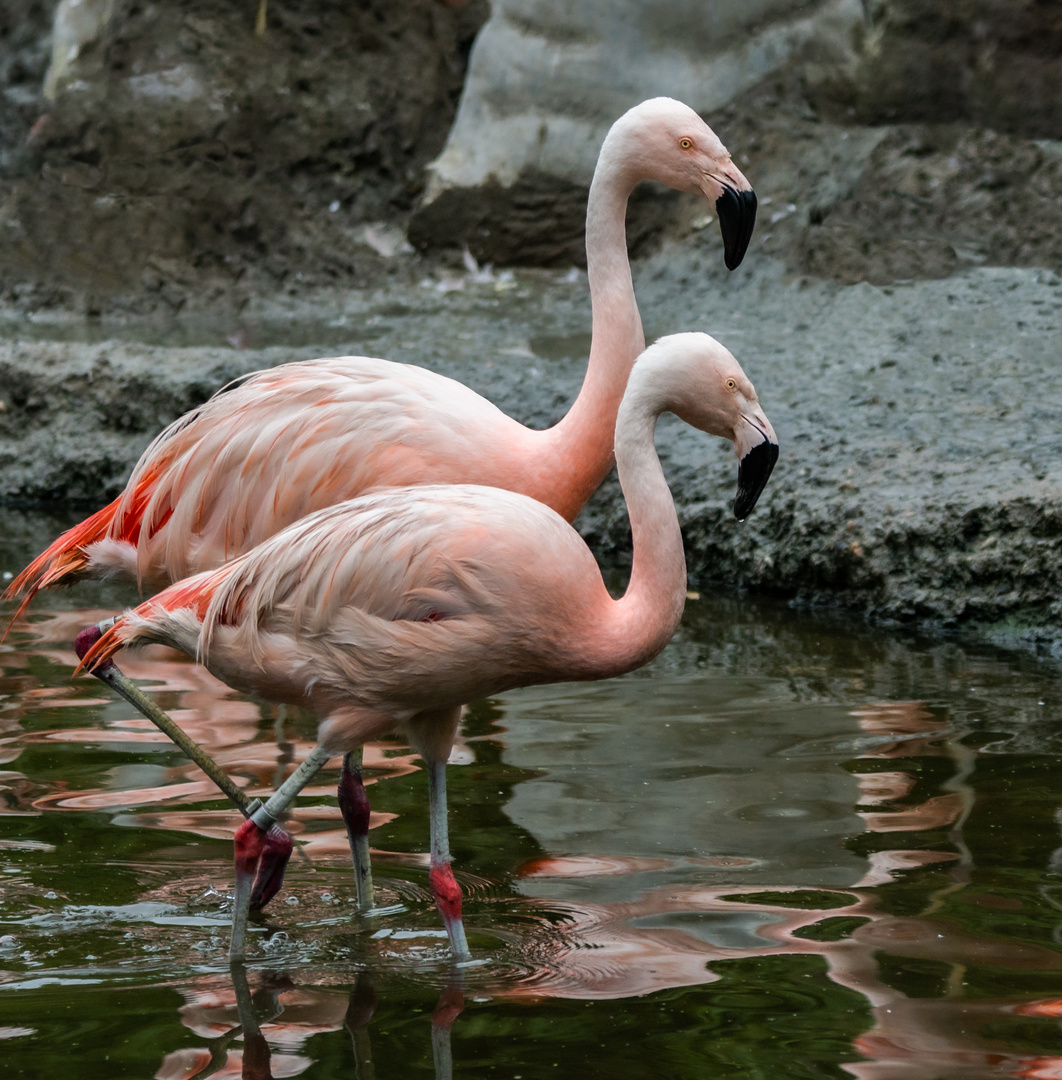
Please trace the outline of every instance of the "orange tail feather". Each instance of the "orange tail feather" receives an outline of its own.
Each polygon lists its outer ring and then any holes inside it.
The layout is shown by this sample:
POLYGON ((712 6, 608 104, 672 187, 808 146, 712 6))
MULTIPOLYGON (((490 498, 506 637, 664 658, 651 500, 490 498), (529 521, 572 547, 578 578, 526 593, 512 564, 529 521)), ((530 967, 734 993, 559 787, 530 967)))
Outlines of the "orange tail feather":
POLYGON ((105 537, 121 499, 117 499, 80 523, 63 533, 16 577, 3 593, 2 600, 12 600, 29 588, 29 594, 20 609, 19 614, 36 592, 84 570, 89 562, 83 547, 105 537))
MULTIPOLYGON (((12 600, 28 589, 28 594, 12 621, 20 615, 36 592, 75 577, 87 569, 89 561, 84 549, 89 545, 112 535, 114 520, 126 495, 124 494, 62 534, 11 582, 0 599, 12 600)), ((161 465, 149 471, 141 478, 122 518, 119 533, 113 538, 136 545, 139 541, 143 514, 151 497, 162 469, 161 465)), ((157 532, 169 519, 173 509, 167 509, 151 531, 157 532)))
MULTIPOLYGON (((223 577, 225 568, 221 570, 205 573, 170 586, 154 597, 143 602, 134 609, 135 614, 147 619, 160 612, 171 612, 183 609, 193 609, 202 620, 210 603, 217 580, 223 577)), ((119 617, 115 624, 106 631, 101 636, 83 655, 74 675, 84 671, 93 671, 108 662, 134 635, 125 632, 125 617, 119 617)))

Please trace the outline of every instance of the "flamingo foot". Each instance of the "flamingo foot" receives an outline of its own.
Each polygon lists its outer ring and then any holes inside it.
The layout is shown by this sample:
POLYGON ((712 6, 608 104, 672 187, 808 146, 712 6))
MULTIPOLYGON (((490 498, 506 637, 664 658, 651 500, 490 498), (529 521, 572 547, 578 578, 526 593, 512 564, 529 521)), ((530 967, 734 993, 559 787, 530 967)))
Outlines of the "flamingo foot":
POLYGON ((265 834, 264 840, 250 897, 249 904, 251 910, 260 910, 276 895, 283 883, 285 870, 293 850, 293 841, 290 835, 274 823, 265 834))
POLYGON ((462 900, 460 888, 456 881, 449 861, 442 862, 433 861, 429 876, 429 883, 437 905, 442 916, 455 958, 459 962, 470 960, 471 956, 462 922, 462 900))
MULTIPOLYGON (((89 651, 103 635, 103 629, 100 624, 93 624, 83 629, 75 638, 74 648, 79 660, 83 660, 89 651)), ((93 669, 92 673, 99 677, 113 665, 113 661, 108 660, 93 669)))
POLYGON ((367 834, 370 820, 370 805, 361 774, 361 750, 344 755, 342 772, 338 790, 338 801, 348 833, 354 867, 358 910, 363 912, 371 909, 374 904, 371 864, 367 834))
POLYGON ((359 1030, 367 1028, 377 1008, 378 1000, 372 982, 371 976, 365 972, 361 972, 356 975, 354 987, 349 996, 347 1011, 344 1018, 344 1025, 352 1034, 359 1030))
POLYGON ((368 1027, 377 1007, 377 997, 373 988, 371 975, 362 971, 356 976, 355 985, 350 995, 344 1024, 351 1036, 355 1059, 355 1076, 360 1077, 372 1077, 372 1049, 368 1027))
POLYGON ((432 1014, 432 1022, 433 1028, 449 1031, 458 1017, 465 1010, 465 1000, 463 992, 458 986, 451 986, 442 992, 432 1014))
POLYGON ((235 881, 232 930, 229 955, 231 960, 242 958, 245 950, 247 924, 256 876, 266 844, 267 831, 262 829, 251 820, 245 820, 237 830, 234 838, 235 860, 235 881))

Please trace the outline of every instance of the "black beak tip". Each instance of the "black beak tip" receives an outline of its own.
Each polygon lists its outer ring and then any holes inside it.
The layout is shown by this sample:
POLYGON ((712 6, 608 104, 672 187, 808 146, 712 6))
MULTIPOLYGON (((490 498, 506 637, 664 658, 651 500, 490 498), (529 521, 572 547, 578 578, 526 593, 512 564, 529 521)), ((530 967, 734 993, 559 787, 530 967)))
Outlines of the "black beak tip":
POLYGON ((736 269, 742 262, 751 239, 755 223, 757 199, 753 190, 739 192, 727 186, 716 202, 716 211, 724 244, 724 262, 729 271, 736 269))
POLYGON ((779 446, 775 443, 765 440, 751 449, 739 462, 738 490, 734 505, 734 516, 742 522, 754 508, 768 481, 779 456, 779 446))

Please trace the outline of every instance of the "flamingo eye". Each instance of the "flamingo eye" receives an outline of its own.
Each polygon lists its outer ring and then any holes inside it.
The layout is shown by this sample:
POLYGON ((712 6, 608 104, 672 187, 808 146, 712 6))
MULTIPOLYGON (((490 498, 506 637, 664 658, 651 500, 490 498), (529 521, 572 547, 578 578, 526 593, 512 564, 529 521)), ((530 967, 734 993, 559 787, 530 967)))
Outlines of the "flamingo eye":
POLYGON ((728 378, 726 381, 726 386, 728 390, 733 391, 736 389, 736 381, 732 378, 728 378))
POLYGON ((685 150, 688 150, 692 148, 693 144, 692 140, 684 137, 680 139, 680 147, 685 150))

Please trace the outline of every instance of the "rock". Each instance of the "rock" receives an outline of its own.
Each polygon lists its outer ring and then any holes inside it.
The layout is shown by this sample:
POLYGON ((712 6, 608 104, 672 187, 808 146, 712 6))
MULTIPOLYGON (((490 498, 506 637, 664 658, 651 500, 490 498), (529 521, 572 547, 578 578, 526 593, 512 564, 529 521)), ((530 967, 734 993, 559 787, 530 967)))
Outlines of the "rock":
MULTIPOLYGON (((585 201, 601 141, 614 120, 638 101, 661 95, 677 97, 703 113, 719 108, 784 66, 810 56, 829 57, 832 66, 844 63, 852 30, 863 16, 856 0, 826 0, 812 5, 794 0, 730 0, 703 5, 683 0, 606 0, 571 5, 545 0, 498 0, 474 47, 460 109, 442 154, 431 164, 425 197, 411 219, 408 236, 420 248, 465 244, 479 260, 547 265, 583 264, 582 238, 585 201)), ((667 214, 643 192, 633 218, 655 217, 654 232, 667 214)))
MULTIPOLYGON (((434 0, 332 5, 302 0, 270 5, 265 35, 255 34, 255 5, 210 3, 200 0, 112 8, 111 0, 63 0, 56 12, 53 58, 35 120, 20 116, 26 125, 0 178, 0 287, 32 281, 98 302, 112 296, 138 296, 143 279, 160 274, 159 261, 179 262, 198 289, 271 289, 299 272, 303 279, 357 281, 381 273, 380 255, 359 236, 358 227, 403 214, 421 190, 424 164, 441 149, 461 90, 468 44, 486 15, 486 0, 451 10, 434 0)), ((181 304, 192 289, 171 277, 170 294, 181 304)))
POLYGON ((857 61, 846 69, 820 72, 823 95, 847 106, 861 122, 971 123, 1031 138, 1062 139, 1062 11, 1056 3, 1016 3, 997 0, 869 0, 865 28, 857 40, 857 61))
MULTIPOLYGON (((264 40, 253 33, 254 4, 230 11, 190 0, 116 16, 59 81, 55 109, 41 113, 49 8, 35 0, 11 0, 0 16, 0 497, 8 527, 40 538, 55 528, 18 517, 10 506, 96 506, 114 495, 153 433, 229 378, 269 363, 352 350, 425 364, 468 383, 525 422, 544 427, 564 413, 582 378, 590 321, 583 276, 567 269, 581 257, 586 187, 604 128, 634 98, 663 90, 691 98, 730 147, 761 197, 757 228, 743 266, 724 271, 716 230, 653 191, 639 194, 630 218, 632 248, 656 251, 634 265, 646 335, 704 328, 728 344, 754 380, 782 441, 782 457, 758 509, 742 527, 731 518, 735 469, 727 448, 661 424, 659 443, 684 524, 690 570, 697 578, 780 595, 802 604, 842 606, 876 619, 954 627, 1005 626, 1006 641, 1041 637, 1057 644, 1062 576, 1062 456, 1056 337, 1062 317, 1062 150, 1049 83, 1057 50, 1052 5, 971 0, 810 3, 557 5, 500 0, 475 52, 460 118, 433 174, 432 200, 415 216, 410 234, 425 244, 469 243, 472 253, 408 254, 401 234, 430 158, 442 147, 468 41, 485 8, 475 0, 458 15, 431 0, 387 7, 273 4, 264 40), (493 271, 475 260, 562 263, 565 273, 493 271), (533 125, 524 90, 542 93, 533 125), (348 63, 355 29, 360 69, 348 63), (304 76, 311 100, 296 108, 304 76), (628 61, 644 41, 645 65, 628 61)), ((585 510, 579 527, 609 565, 629 557, 626 516, 614 481, 585 510)))
MULTIPOLYGON (((781 441, 781 457, 758 507, 743 525, 733 519, 736 467, 730 447, 664 420, 656 439, 682 520, 690 572, 696 581, 744 587, 814 605, 843 606, 880 620, 965 627, 1007 621, 1025 633, 1051 634, 1062 593, 1062 404, 1053 334, 1062 316, 1062 276, 1042 269, 974 267, 945 279, 882 287, 787 277, 783 263, 760 253, 753 268, 729 276, 719 265, 717 237, 670 246, 637 268, 636 283, 650 338, 677 328, 709 330, 731 348, 753 380, 781 441)), ((297 345, 252 348, 147 346, 130 342, 0 344, 0 502, 100 505, 118 492, 138 454, 160 428, 233 376, 287 360, 339 352, 362 352, 425 364, 472 386, 522 421, 545 427, 564 414, 582 379, 590 320, 584 279, 528 273, 509 280, 470 271, 443 290, 414 286, 306 305, 285 325, 278 307, 262 304, 243 313, 250 338, 302 338, 297 345), (310 344, 308 335, 339 323, 350 328, 331 348, 310 344)), ((621 566, 631 557, 627 516, 614 479, 609 480, 582 514, 577 524, 606 565, 621 566)))
POLYGON ((85 47, 98 40, 106 28, 114 13, 115 0, 60 0, 53 20, 51 61, 44 80, 43 93, 44 99, 50 102, 56 99, 60 83, 67 78, 70 69, 85 47))
POLYGON ((1062 141, 1037 141, 954 125, 904 126, 886 133, 874 148, 852 193, 831 206, 818 205, 810 215, 803 260, 804 271, 848 283, 867 281, 882 284, 901 279, 946 277, 962 265, 1007 265, 1062 266, 1062 141))

